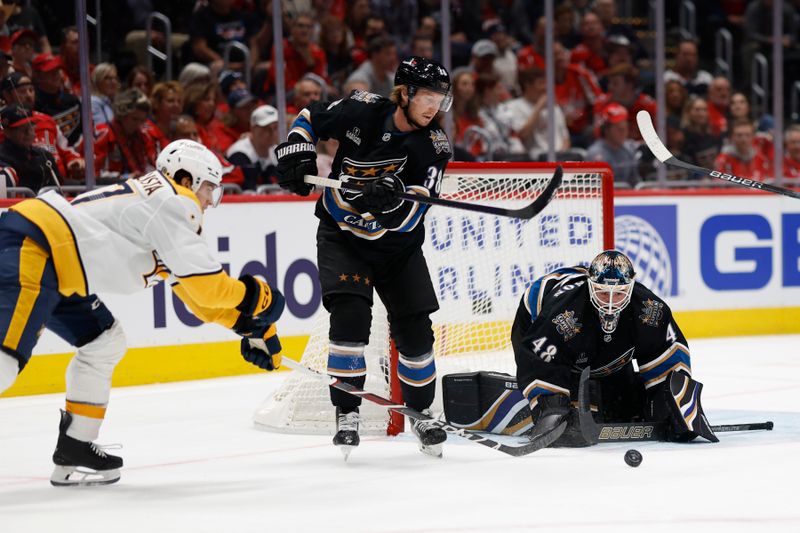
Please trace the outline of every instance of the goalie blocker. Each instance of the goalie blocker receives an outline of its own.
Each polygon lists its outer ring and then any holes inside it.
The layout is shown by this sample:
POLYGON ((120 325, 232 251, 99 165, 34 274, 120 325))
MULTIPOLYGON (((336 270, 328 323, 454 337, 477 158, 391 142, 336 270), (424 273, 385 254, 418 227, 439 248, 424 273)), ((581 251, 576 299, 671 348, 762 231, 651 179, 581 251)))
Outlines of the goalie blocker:
MULTIPOLYGON (((532 414, 528 402, 520 391, 515 377, 504 373, 482 371, 447 375, 442 378, 445 417, 448 423, 458 428, 507 435, 532 435, 537 423, 554 412, 560 417, 556 425, 562 420, 568 421, 567 431, 551 446, 556 447, 581 447, 595 444, 597 440, 585 437, 591 432, 581 431, 576 400, 571 406, 557 402, 543 402, 544 408, 532 414)), ((599 424, 642 422, 660 424, 656 437, 675 442, 688 442, 700 436, 712 442, 718 441, 703 412, 700 400, 702 385, 682 372, 673 371, 665 381, 649 393, 638 409, 629 411, 634 416, 612 420, 601 415, 610 412, 602 407, 604 392, 602 379, 591 379, 587 381, 593 421, 599 424)), ((554 421, 548 420, 550 426, 554 421)))

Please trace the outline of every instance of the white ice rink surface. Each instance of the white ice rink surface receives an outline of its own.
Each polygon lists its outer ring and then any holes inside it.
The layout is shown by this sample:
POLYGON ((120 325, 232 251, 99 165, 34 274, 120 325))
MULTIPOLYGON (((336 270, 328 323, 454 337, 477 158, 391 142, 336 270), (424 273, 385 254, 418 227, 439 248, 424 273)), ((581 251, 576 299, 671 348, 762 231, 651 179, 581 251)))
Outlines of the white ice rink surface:
POLYGON ((640 468, 627 467, 622 458, 627 444, 605 444, 586 449, 546 449, 520 459, 451 436, 441 461, 420 454, 412 437, 365 437, 346 464, 327 436, 300 436, 268 433, 253 429, 251 413, 288 373, 114 389, 100 443, 124 443, 122 480, 113 486, 57 489, 48 484, 62 395, 0 399, 0 533, 40 532, 57 533, 263 532, 304 531, 322 532, 627 531, 684 533, 691 531, 800 531, 798 484, 800 477, 800 336, 700 340, 692 343, 693 375, 704 384, 703 403, 712 424, 774 420, 773 432, 722 433, 718 444, 639 443, 644 459, 640 468))

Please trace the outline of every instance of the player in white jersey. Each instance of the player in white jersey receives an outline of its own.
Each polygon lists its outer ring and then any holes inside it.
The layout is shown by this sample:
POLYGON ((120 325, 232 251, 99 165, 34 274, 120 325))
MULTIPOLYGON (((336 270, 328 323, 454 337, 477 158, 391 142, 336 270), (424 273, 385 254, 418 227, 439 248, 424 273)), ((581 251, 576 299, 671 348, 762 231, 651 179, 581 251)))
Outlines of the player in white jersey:
POLYGON ((119 480, 122 458, 107 454, 94 442, 104 418, 114 367, 126 351, 123 329, 95 293, 132 293, 168 279, 179 298, 203 321, 218 323, 242 335, 242 353, 245 359, 269 371, 280 365, 280 345, 274 324, 284 309, 284 297, 262 280, 246 275, 237 280, 228 276, 212 255, 200 234, 204 209, 220 202, 222 169, 216 155, 194 141, 182 140, 169 144, 158 157, 158 171, 82 194, 70 202, 53 191, 15 205, 0 217, 0 393, 11 386, 30 358, 41 331, 46 327, 78 349, 66 372, 66 410, 62 412, 58 442, 53 458, 56 467, 50 481, 55 485, 106 484, 119 480), (250 345, 249 338, 263 339, 266 350, 250 345))

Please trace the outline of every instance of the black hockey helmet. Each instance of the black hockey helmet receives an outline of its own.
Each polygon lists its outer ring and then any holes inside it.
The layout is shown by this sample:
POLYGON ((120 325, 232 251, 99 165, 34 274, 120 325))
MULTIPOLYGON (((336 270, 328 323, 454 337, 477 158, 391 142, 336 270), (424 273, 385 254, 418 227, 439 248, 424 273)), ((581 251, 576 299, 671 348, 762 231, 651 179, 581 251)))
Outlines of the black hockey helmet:
POLYGON ((447 71, 441 64, 419 56, 411 56, 404 59, 400 64, 395 74, 394 86, 403 85, 408 87, 409 100, 413 97, 417 89, 422 88, 442 94, 444 98, 440 105, 440 110, 445 112, 449 110, 452 103, 452 94, 450 77, 447 71))
POLYGON ((599 311, 603 330, 607 333, 613 332, 617 325, 619 314, 630 302, 633 292, 635 273, 632 263, 626 255, 616 250, 607 250, 602 252, 592 260, 589 268, 588 283, 591 303, 599 311))

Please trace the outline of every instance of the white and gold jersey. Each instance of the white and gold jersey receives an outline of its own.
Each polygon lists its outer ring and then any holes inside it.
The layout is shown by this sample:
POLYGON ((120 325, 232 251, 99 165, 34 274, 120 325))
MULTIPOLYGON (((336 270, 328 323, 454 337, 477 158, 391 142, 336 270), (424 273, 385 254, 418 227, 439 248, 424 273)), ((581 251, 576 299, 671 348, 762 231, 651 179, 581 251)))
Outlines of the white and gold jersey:
MULTIPOLYGON (((11 208, 38 226, 47 240, 59 280, 59 291, 66 296, 73 294, 86 295, 99 292, 128 294, 144 289, 172 275, 181 287, 177 292, 197 312, 197 308, 232 309, 242 301, 245 291, 242 283, 229 277, 211 254, 206 241, 201 237, 202 211, 199 201, 192 191, 176 184, 158 172, 152 172, 143 176, 81 194, 71 202, 52 191, 32 200, 23 201, 11 208)), ((218 321, 216 316, 200 317, 218 321)), ((230 317, 223 321, 229 325, 230 317)))

